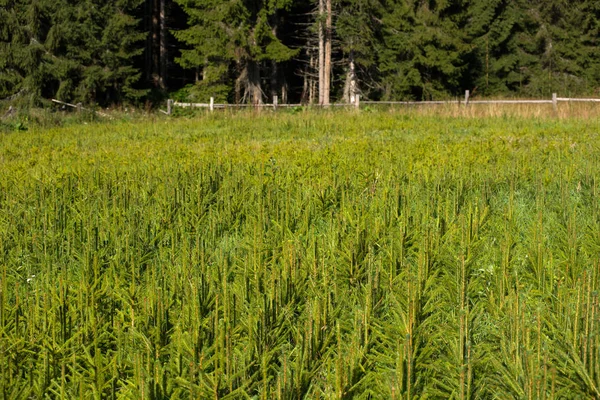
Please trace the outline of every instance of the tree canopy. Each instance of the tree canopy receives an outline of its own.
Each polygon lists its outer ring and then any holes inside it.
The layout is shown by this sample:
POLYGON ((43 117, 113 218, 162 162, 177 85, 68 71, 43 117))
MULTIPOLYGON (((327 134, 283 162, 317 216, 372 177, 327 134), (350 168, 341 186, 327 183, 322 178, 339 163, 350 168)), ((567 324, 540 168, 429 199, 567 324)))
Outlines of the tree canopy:
POLYGON ((459 95, 469 88, 475 95, 498 96, 547 96, 551 93, 596 95, 600 86, 600 4, 590 0, 311 0, 0 0, 0 99, 19 99, 35 105, 48 98, 103 105, 159 99, 167 96, 204 101, 210 97, 229 102, 263 102, 277 95, 281 102, 317 101, 324 81, 332 101, 348 101, 356 92, 369 99, 439 99, 459 95), (328 78, 323 81, 324 67, 328 78))

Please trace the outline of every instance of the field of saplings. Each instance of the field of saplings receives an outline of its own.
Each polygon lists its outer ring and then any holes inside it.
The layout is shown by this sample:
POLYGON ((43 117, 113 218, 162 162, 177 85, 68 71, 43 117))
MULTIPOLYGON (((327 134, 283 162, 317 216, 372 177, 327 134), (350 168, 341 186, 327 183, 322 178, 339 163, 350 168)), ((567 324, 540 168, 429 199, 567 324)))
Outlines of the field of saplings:
POLYGON ((140 122, 100 123, 0 134, 0 398, 9 399, 461 399, 600 399, 600 119, 447 116, 380 112, 316 112, 219 115, 140 122))

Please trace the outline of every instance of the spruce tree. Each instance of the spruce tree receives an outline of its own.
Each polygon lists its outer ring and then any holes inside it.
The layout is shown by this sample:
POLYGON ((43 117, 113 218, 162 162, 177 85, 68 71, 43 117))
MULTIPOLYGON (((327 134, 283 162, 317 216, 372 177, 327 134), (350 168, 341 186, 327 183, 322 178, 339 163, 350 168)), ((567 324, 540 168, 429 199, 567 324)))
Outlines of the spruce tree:
POLYGON ((277 36, 277 13, 288 9, 292 4, 291 0, 270 1, 176 0, 188 14, 190 27, 182 31, 174 32, 175 36, 188 47, 177 61, 185 68, 199 68, 202 72, 202 78, 197 82, 195 95, 203 99, 214 96, 218 99, 225 100, 262 102, 263 93, 261 81, 263 68, 272 66, 272 62, 280 63, 291 59, 298 52, 286 46, 277 36))
POLYGON ((408 98, 427 100, 455 95, 461 92, 465 83, 464 79, 473 50, 468 44, 464 28, 466 24, 465 4, 460 0, 452 0, 436 2, 424 2, 412 0, 391 0, 387 6, 387 12, 383 19, 383 46, 380 67, 385 98, 393 99, 408 98))
POLYGON ((581 19, 578 24, 581 28, 580 42, 584 46, 578 61, 583 71, 584 86, 585 94, 597 96, 600 96, 600 2, 593 0, 585 0, 581 7, 581 19))
POLYGON ((485 95, 519 93, 523 93, 523 87, 527 86, 535 69, 537 58, 532 54, 534 46, 527 29, 531 26, 531 21, 525 10, 525 5, 519 0, 474 0, 469 4, 467 32, 475 49, 475 57, 470 65, 468 80, 472 84, 465 89, 485 95))
POLYGON ((135 59, 143 50, 139 45, 145 34, 139 30, 137 20, 132 16, 141 0, 81 0, 73 2, 66 0, 35 0, 31 2, 14 0, 2 7, 3 20, 9 21, 0 28, 0 55, 2 66, 0 70, 0 97, 18 96, 36 104, 40 99, 55 97, 66 101, 107 103, 139 99, 145 92, 134 87, 141 73, 133 67, 135 59))
POLYGON ((242 33, 239 28, 245 18, 245 11, 239 1, 202 0, 176 0, 188 16, 189 29, 174 32, 174 36, 189 48, 181 50, 181 57, 176 60, 182 67, 201 71, 201 77, 198 76, 193 94, 195 99, 206 100, 213 95, 218 101, 226 101, 230 93, 232 84, 229 73, 230 65, 236 55, 236 49, 242 41, 242 33))
POLYGON ((21 0, 4 0, 0 5, 0 56, 0 99, 8 98, 34 104, 38 101, 49 77, 51 69, 52 58, 45 49, 43 44, 46 38, 50 17, 50 10, 47 4, 38 0, 28 2, 21 0))
POLYGON ((597 2, 585 0, 568 1, 560 0, 555 0, 548 2, 538 0, 534 2, 535 10, 535 29, 531 33, 536 45, 536 54, 538 61, 537 70, 528 89, 531 94, 537 96, 548 96, 555 92, 567 95, 588 94, 595 91, 598 81, 597 71, 600 60, 598 48, 598 20, 600 12, 597 2))
POLYGON ((385 11, 380 0, 341 0, 338 5, 338 10, 335 26, 337 35, 341 44, 341 49, 345 58, 344 63, 347 65, 343 96, 346 100, 351 102, 357 94, 361 93, 367 97, 377 96, 380 89, 377 81, 378 75, 378 56, 381 45, 382 25, 380 21, 385 11))
POLYGON ((138 29, 139 21, 132 16, 142 0, 114 0, 110 1, 92 0, 82 0, 74 4, 60 4, 54 9, 51 28, 46 41, 46 47, 54 56, 53 75, 57 85, 56 96, 62 99, 73 99, 74 101, 107 103, 139 99, 145 92, 134 87, 141 74, 133 65, 136 58, 143 52, 142 41, 145 35, 138 29))

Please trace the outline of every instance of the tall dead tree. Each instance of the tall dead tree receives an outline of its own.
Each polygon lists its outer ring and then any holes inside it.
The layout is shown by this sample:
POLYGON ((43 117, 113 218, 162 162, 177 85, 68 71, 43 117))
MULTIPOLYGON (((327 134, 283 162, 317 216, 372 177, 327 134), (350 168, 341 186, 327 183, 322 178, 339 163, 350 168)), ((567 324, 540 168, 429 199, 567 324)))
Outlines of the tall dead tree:
POLYGON ((332 0, 319 0, 318 17, 319 58, 318 71, 319 69, 319 105, 330 105, 330 100, 331 74, 332 68, 331 56, 332 50, 332 0))
POLYGON ((355 104, 358 91, 356 76, 356 65, 354 57, 354 52, 355 51, 351 50, 349 56, 349 66, 344 87, 344 97, 345 101, 351 104, 355 104))
POLYGON ((325 69, 325 31, 324 27, 325 23, 324 19, 325 9, 325 4, 326 0, 319 0, 318 15, 318 30, 319 52, 318 60, 319 88, 319 105, 323 105, 325 103, 324 99, 325 93, 325 79, 324 75, 325 69))
POLYGON ((160 87, 160 62, 159 39, 160 34, 159 13, 159 4, 160 0, 152 0, 151 18, 152 22, 152 36, 150 45, 152 62, 152 77, 153 83, 155 87, 160 87))
POLYGON ((160 55, 159 84, 162 89, 166 89, 167 85, 166 84, 167 76, 168 60, 167 37, 167 26, 166 19, 167 21, 166 10, 166 0, 160 0, 160 8, 159 12, 160 26, 160 55))
POLYGON ((332 0, 326 0, 326 7, 325 30, 325 43, 324 66, 324 71, 323 75, 324 79, 324 84, 323 105, 329 105, 330 103, 331 73, 332 75, 332 63, 331 59, 332 51, 332 0))
MULTIPOLYGON (((270 81, 270 88, 271 100, 277 95, 282 100, 283 92, 280 96, 280 80, 278 64, 276 59, 271 60, 270 81)), ((271 23, 273 37, 277 37, 278 35, 279 18, 277 10, 276 10, 271 17, 270 23, 271 23)))
POLYGON ((319 101, 318 92, 319 76, 317 50, 316 43, 312 42, 311 38, 308 38, 306 46, 306 63, 301 72, 303 79, 303 89, 301 97, 301 102, 304 103, 313 104, 317 101, 319 101))
POLYGON ((146 10, 149 22, 150 32, 146 49, 148 66, 147 71, 147 77, 152 80, 153 87, 162 89, 166 89, 166 82, 168 61, 167 42, 167 9, 166 0, 147 0, 147 6, 146 10))

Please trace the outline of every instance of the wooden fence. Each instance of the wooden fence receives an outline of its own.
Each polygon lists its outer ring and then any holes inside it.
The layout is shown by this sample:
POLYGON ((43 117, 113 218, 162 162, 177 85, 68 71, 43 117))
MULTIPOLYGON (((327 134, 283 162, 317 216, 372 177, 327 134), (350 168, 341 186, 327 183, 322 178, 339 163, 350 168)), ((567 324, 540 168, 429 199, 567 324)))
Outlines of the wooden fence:
POLYGON ((470 100, 470 91, 466 90, 464 99, 444 101, 361 101, 360 96, 356 95, 353 103, 334 103, 326 106, 314 104, 279 104, 277 95, 274 97, 272 103, 249 104, 218 104, 214 102, 214 98, 211 98, 209 103, 201 103, 179 102, 171 100, 167 100, 167 110, 162 112, 168 115, 172 114, 174 107, 189 108, 208 108, 211 112, 217 109, 265 108, 276 110, 280 108, 309 107, 352 107, 360 110, 360 105, 404 105, 408 106, 425 105, 461 105, 466 106, 478 104, 552 104, 554 109, 557 110, 559 102, 600 103, 600 99, 586 98, 566 98, 558 97, 556 93, 553 94, 552 99, 543 100, 528 99, 522 100, 518 99, 502 100, 470 100))

